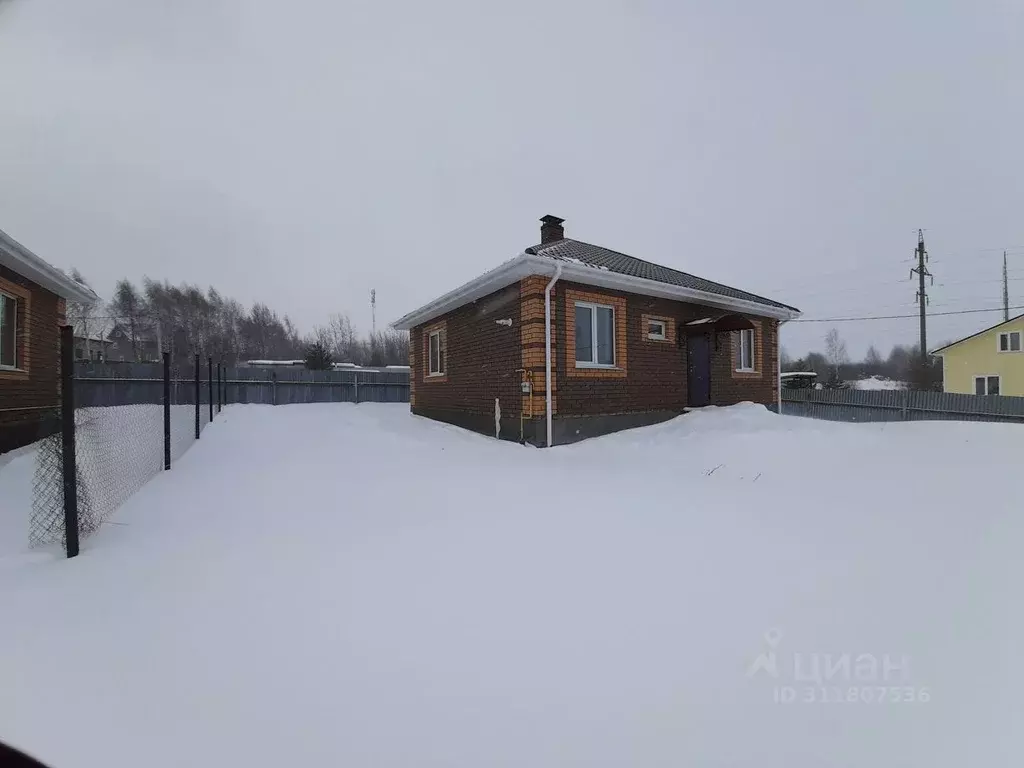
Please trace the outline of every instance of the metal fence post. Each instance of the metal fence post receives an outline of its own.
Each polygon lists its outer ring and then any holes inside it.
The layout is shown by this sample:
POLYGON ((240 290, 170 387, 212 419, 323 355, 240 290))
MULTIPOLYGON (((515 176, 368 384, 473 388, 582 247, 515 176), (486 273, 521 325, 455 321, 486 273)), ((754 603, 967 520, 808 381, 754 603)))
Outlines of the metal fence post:
POLYGON ((359 384, 358 373, 354 373, 354 402, 358 404, 360 402, 359 391, 359 384))
POLYGON ((171 437, 170 414, 170 352, 163 352, 163 431, 164 453, 164 469, 168 471, 171 467, 171 437))
POLYGON ((218 361, 217 366, 217 413, 221 412, 223 400, 222 368, 222 363, 218 361))
POLYGON ((61 370, 62 450, 63 499, 65 527, 65 541, 67 557, 71 558, 79 555, 79 541, 74 408, 74 346, 73 327, 65 324, 61 329, 61 370))
POLYGON ((212 356, 208 356, 208 383, 209 405, 209 419, 211 423, 214 418, 214 406, 213 383, 213 365, 212 356))
POLYGON ((277 375, 275 370, 272 374, 272 405, 277 405, 277 375))
POLYGON ((201 432, 200 413, 201 390, 200 373, 200 358, 199 354, 195 354, 194 358, 195 366, 195 437, 198 441, 201 432))

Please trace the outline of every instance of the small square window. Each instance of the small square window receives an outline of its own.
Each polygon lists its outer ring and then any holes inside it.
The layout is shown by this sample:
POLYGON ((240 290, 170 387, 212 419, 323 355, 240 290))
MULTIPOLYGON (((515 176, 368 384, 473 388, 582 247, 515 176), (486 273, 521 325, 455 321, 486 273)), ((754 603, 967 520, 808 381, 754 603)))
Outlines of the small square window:
POLYGON ((664 320, 652 319, 648 321, 647 328, 647 338, 651 340, 666 340, 667 336, 666 322, 664 320))

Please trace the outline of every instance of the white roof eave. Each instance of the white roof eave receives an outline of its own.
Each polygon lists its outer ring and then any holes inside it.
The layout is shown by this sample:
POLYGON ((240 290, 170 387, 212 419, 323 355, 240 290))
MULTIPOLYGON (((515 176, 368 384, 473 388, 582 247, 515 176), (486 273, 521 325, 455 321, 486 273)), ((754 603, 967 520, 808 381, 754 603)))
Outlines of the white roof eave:
POLYGON ((720 295, 619 273, 580 263, 523 253, 511 260, 402 317, 391 324, 397 330, 408 330, 459 307, 483 297, 529 275, 552 275, 557 265, 561 264, 563 280, 655 297, 694 303, 716 308, 778 319, 784 322, 800 316, 799 311, 720 295))
POLYGON ((0 230, 0 263, 15 272, 59 296, 68 300, 89 303, 99 302, 99 297, 91 289, 75 280, 36 255, 0 230))

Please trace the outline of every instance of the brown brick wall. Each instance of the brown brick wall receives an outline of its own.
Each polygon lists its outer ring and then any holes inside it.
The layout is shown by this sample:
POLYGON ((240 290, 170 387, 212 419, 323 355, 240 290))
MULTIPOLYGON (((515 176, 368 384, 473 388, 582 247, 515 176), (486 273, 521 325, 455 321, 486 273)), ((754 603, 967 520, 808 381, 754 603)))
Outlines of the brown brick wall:
POLYGON ((744 401, 751 401, 767 404, 776 403, 778 392, 778 343, 778 320, 751 317, 755 330, 754 373, 735 371, 735 345, 737 341, 734 334, 719 334, 718 349, 713 351, 711 369, 711 403, 718 405, 728 405, 744 401))
POLYGON ((418 409, 458 410, 480 414, 494 414, 494 398, 499 397, 503 413, 517 417, 521 394, 519 384, 521 374, 515 371, 522 367, 520 332, 520 286, 514 284, 412 329, 410 341, 411 389, 412 407, 418 409), (427 349, 429 330, 442 327, 446 340, 446 371, 443 377, 428 377, 427 349), (512 320, 511 327, 495 322, 506 317, 512 320))
MULTIPOLYGON (((687 403, 686 335, 676 336, 679 323, 716 314, 722 311, 697 305, 559 281, 555 289, 555 338, 566 353, 555 358, 559 361, 555 389, 559 397, 553 412, 560 415, 609 414, 656 410, 682 410, 687 403), (627 355, 621 358, 616 348, 616 367, 625 371, 602 377, 579 377, 574 367, 574 329, 572 322, 573 302, 584 293, 587 301, 616 305, 616 327, 617 345, 623 345, 627 355), (647 339, 647 318, 666 319, 670 342, 647 339), (625 312, 619 311, 624 301, 625 312)), ((776 388, 775 367, 777 321, 751 317, 761 328, 755 332, 755 345, 762 347, 755 355, 758 371, 754 374, 732 374, 732 334, 718 334, 717 344, 712 353, 712 403, 722 405, 748 400, 765 403, 774 402, 776 388)))
MULTIPOLYGON (((535 417, 544 416, 546 407, 546 394, 544 320, 544 289, 551 278, 540 276, 531 276, 521 280, 519 286, 521 306, 520 322, 521 366, 526 372, 526 377, 532 384, 532 394, 521 396, 521 411, 528 415, 532 412, 535 417)), ((556 413, 558 392, 557 381, 554 376, 558 353, 557 338, 552 338, 553 377, 552 396, 552 413, 556 413)))
POLYGON ((0 371, 0 451, 14 447, 12 434, 29 434, 42 415, 57 405, 59 396, 59 325, 64 322, 64 302, 59 297, 7 268, 0 266, 0 289, 18 298, 19 371, 0 371))

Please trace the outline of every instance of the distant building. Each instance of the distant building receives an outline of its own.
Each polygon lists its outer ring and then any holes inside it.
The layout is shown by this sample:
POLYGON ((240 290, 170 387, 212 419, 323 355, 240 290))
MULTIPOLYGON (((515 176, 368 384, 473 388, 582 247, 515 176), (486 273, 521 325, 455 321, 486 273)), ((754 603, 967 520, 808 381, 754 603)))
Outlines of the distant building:
POLYGON ((109 358, 108 352, 112 343, 104 333, 90 333, 87 338, 84 334, 75 334, 74 339, 74 351, 76 360, 87 360, 95 362, 106 362, 109 358))
POLYGON ((943 362, 943 391, 964 394, 1024 396, 1024 315, 1019 315, 935 350, 931 354, 941 357, 943 362))
POLYGON ((110 346, 107 352, 107 362, 158 362, 161 358, 161 353, 155 333, 148 329, 136 329, 134 345, 133 344, 130 329, 123 324, 117 323, 107 336, 110 346))

